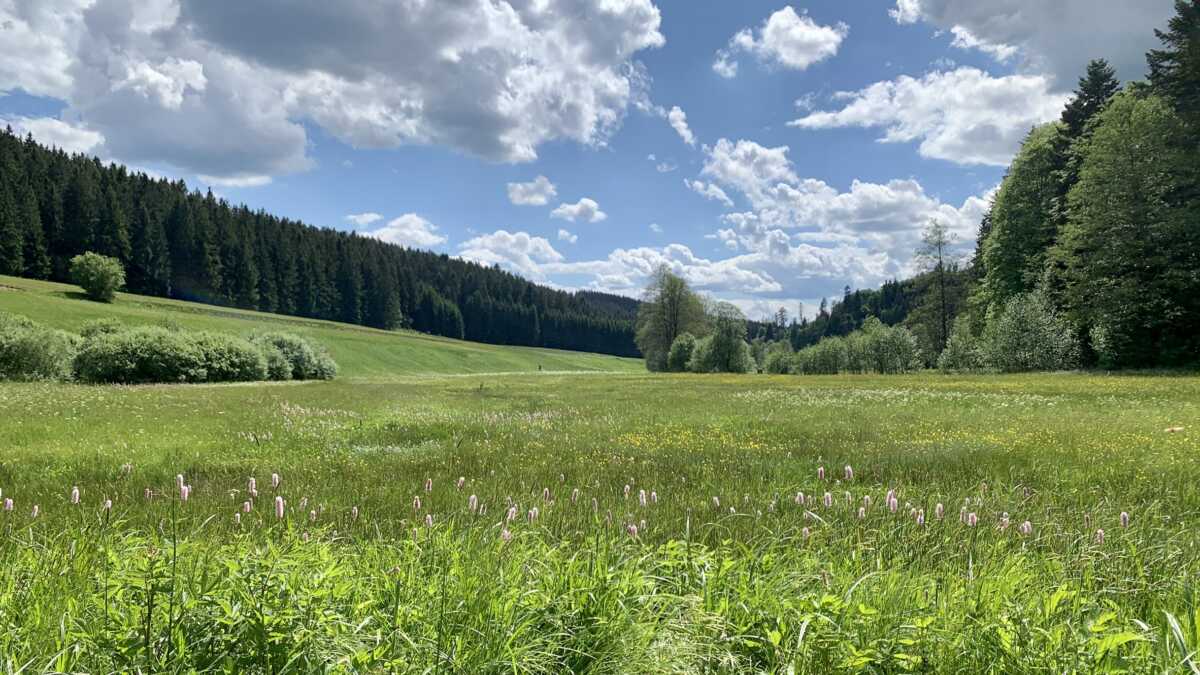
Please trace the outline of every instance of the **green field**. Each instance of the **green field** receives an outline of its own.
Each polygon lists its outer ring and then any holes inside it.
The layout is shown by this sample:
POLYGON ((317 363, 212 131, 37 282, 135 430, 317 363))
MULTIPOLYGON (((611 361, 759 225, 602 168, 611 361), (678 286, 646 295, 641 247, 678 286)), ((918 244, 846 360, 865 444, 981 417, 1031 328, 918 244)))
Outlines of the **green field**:
MULTIPOLYGON (((332 350, 345 376, 328 383, 103 387, 58 384, 0 384, 0 488, 14 509, 0 514, 0 668, 8 672, 590 672, 594 673, 849 672, 1196 672, 1200 635, 1200 470, 1200 378, 1084 375, 823 377, 709 376, 499 371, 637 366, 619 359, 484 346, 288 320, 332 350), (974 528, 960 520, 960 508, 978 518, 974 528), (284 518, 275 517, 275 497, 284 498, 284 518), (192 488, 183 502, 176 475, 192 488)), ((183 325, 227 330, 258 315, 125 297, 110 309, 65 296, 65 287, 20 282, 21 291, 0 291, 0 308, 70 329, 93 314, 151 323, 168 314, 183 325)))

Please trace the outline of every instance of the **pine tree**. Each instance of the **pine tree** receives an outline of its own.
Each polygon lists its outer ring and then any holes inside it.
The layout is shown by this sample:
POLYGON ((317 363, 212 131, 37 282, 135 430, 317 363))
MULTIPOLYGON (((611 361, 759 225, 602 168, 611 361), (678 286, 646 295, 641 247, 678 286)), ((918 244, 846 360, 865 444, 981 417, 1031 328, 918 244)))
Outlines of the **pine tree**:
POLYGON ((118 259, 123 263, 127 263, 131 256, 131 245, 128 226, 128 220, 115 188, 111 184, 104 187, 100 204, 100 213, 95 234, 95 252, 118 259))
POLYGON ((1156 30, 1156 35, 1163 45, 1162 49, 1150 51, 1147 55, 1150 84, 1155 93, 1170 101, 1178 113, 1192 127, 1193 141, 1200 141, 1196 136, 1200 131, 1200 0, 1176 0, 1176 16, 1170 20, 1166 31, 1156 30))
POLYGON ((18 212, 11 188, 6 180, 0 186, 0 274, 13 275, 20 275, 24 270, 24 257, 23 232, 18 219, 18 212))

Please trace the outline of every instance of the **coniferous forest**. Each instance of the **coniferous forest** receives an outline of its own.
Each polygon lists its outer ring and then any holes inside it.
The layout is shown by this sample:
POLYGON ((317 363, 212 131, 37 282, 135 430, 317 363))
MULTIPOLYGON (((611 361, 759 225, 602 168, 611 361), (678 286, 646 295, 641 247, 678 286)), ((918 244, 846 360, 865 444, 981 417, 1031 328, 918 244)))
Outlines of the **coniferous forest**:
POLYGON ((496 344, 534 346, 631 356, 639 354, 632 340, 637 301, 593 292, 570 293, 539 286, 503 270, 332 229, 319 228, 238 205, 188 189, 184 182, 157 179, 91 158, 41 146, 31 138, 20 139, 9 129, 0 132, 0 274, 66 281, 70 258, 89 250, 119 259, 125 265, 129 292, 392 329, 403 327, 437 335, 496 344))

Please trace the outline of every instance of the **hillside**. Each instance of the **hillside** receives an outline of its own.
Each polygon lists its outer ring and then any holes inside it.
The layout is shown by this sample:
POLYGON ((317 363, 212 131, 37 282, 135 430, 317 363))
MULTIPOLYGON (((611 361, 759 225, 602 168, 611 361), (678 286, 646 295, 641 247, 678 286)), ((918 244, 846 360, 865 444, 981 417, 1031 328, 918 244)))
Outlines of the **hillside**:
POLYGON ((76 286, 0 275, 0 311, 16 313, 57 328, 74 331, 91 319, 111 317, 129 324, 151 324, 174 323, 186 328, 245 334, 266 330, 284 330, 304 335, 326 346, 340 366, 342 378, 383 380, 397 375, 514 372, 554 371, 597 371, 616 372, 644 370, 640 360, 595 354, 536 348, 479 344, 408 331, 388 331, 328 321, 308 319, 130 294, 120 294, 112 305, 83 300, 76 286))

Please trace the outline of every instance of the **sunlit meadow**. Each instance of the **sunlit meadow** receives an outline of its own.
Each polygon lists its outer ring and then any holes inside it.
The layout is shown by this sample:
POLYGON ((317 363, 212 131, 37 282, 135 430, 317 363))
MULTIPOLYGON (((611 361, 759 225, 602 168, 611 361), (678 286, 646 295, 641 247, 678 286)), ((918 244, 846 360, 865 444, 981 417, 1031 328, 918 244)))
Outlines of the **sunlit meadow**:
POLYGON ((809 378, 804 377, 580 375, 438 377, 277 385, 104 387, 1 385, 0 648, 7 671, 468 672, 1084 672, 1102 670, 1192 672, 1200 637, 1197 461, 1200 379, 1086 376, 809 378))

